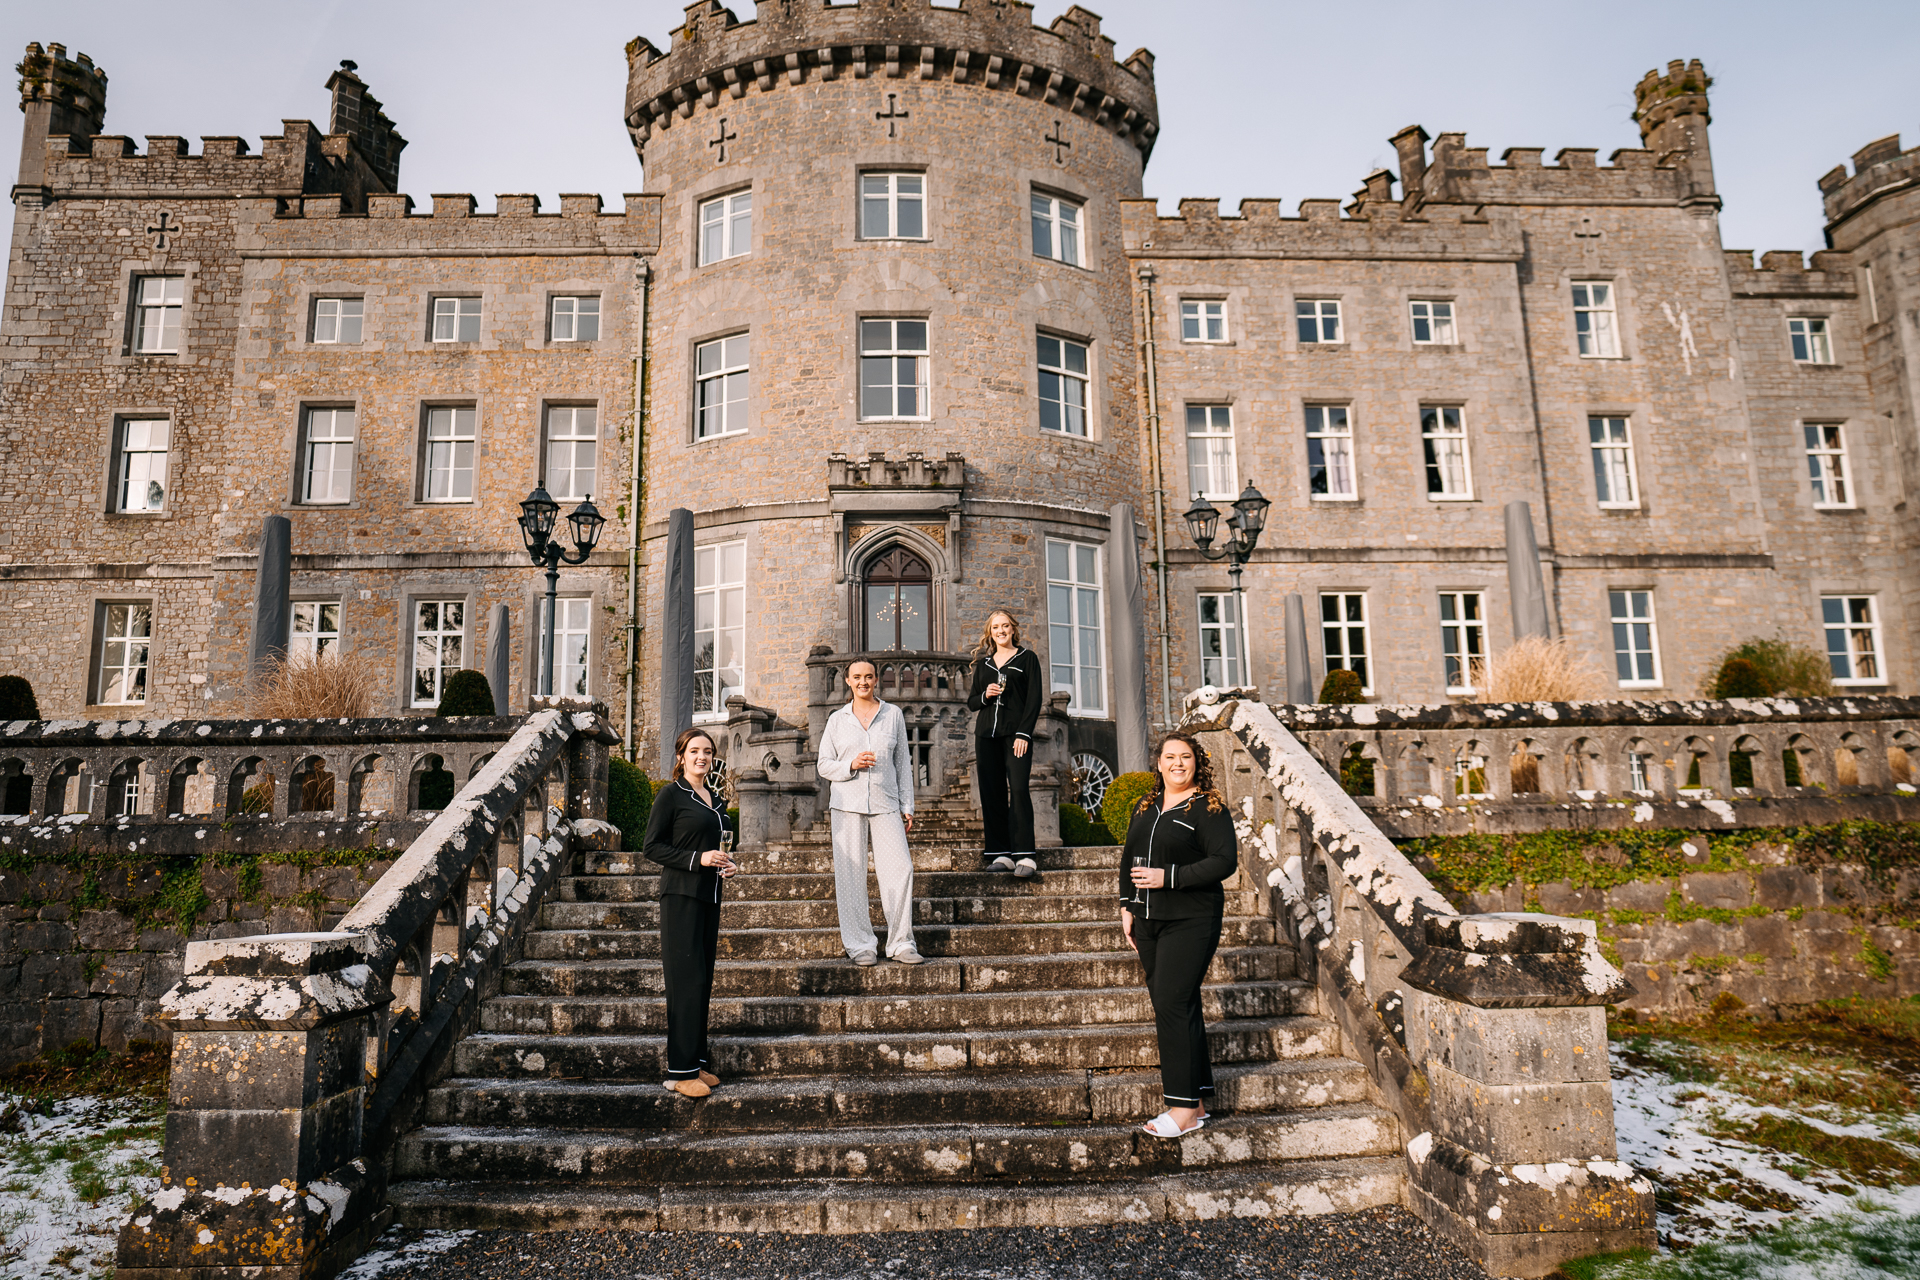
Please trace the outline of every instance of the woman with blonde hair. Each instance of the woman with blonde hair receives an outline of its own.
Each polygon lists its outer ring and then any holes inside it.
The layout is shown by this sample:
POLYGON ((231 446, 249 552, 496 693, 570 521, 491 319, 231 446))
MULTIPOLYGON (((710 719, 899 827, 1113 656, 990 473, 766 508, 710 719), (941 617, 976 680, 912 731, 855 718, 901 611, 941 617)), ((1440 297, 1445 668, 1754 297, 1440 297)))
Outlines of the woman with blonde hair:
POLYGON ((712 1071, 707 1033, 717 951, 722 882, 736 873, 728 848, 727 798, 712 780, 717 755, 714 740, 704 728, 682 730, 675 743, 673 778, 654 798, 643 844, 644 856, 661 867, 659 916, 667 1021, 665 1087, 691 1098, 705 1097, 721 1082, 712 1071))
POLYGON ((977 777, 984 828, 983 859, 987 870, 1029 878, 1037 875, 1033 806, 1030 791, 1033 734, 1046 694, 1043 669, 1033 651, 1022 646, 1018 623, 1008 611, 995 609, 989 616, 977 646, 967 707, 977 713, 975 732, 977 777))
POLYGON ((1156 752, 1157 786, 1138 806, 1129 824, 1120 874, 1121 928, 1128 944, 1140 957, 1155 1017, 1166 1110, 1143 1127, 1152 1137, 1175 1138, 1204 1126, 1207 1119, 1205 1103, 1214 1089, 1200 989, 1220 941, 1224 914, 1224 883, 1238 868, 1237 840, 1231 813, 1215 783, 1208 755, 1193 736, 1175 731, 1162 736, 1156 752))

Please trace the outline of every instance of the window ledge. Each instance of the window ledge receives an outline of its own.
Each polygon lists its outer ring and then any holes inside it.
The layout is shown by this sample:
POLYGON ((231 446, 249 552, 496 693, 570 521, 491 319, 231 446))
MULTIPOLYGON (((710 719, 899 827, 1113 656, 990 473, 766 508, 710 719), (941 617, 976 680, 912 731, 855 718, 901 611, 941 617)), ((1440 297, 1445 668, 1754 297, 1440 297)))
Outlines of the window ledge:
POLYGON ((1360 505, 1362 499, 1357 495, 1345 495, 1309 494, 1310 502, 1334 505, 1355 506, 1360 505))
POLYGON ((1225 339, 1218 340, 1200 339, 1191 339, 1182 337, 1177 341, 1184 346, 1207 347, 1231 347, 1238 344, 1233 340, 1225 339))
POLYGON ((1855 504, 1832 504, 1814 503, 1814 510, 1831 513, 1856 512, 1863 510, 1855 504))
POLYGON ((170 509, 164 509, 159 511, 111 511, 102 513, 105 519, 112 520, 141 521, 172 519, 174 512, 170 509))
POLYGON ((695 447, 719 443, 725 441, 744 438, 751 434, 749 428, 737 431, 731 431, 702 437, 698 436, 694 437, 688 442, 690 447, 695 447))
POLYGON ((1846 679, 1834 678, 1831 683, 1838 688, 1885 688, 1890 682, 1887 678, 1858 679, 1846 679))
POLYGON ((1831 361, 1824 362, 1793 360, 1793 364, 1797 368, 1809 370, 1842 370, 1846 368, 1843 363, 1831 361))
POLYGON ((1424 343, 1415 341, 1410 344, 1414 352, 1429 352, 1449 354, 1464 353, 1464 344, 1456 343, 1424 343))
POLYGON ((1441 503, 1459 503, 1474 502, 1478 500, 1476 496, 1471 494, 1459 495, 1430 494, 1426 495, 1428 502, 1441 503))
POLYGON ((1590 355, 1582 354, 1577 357, 1582 360, 1593 361, 1604 361, 1625 362, 1630 358, 1625 355, 1590 355))
POLYGON ((1616 686, 1621 689, 1631 689, 1635 690, 1658 689, 1664 688, 1664 681, 1619 681, 1616 686))
POLYGON ((1597 503, 1598 510, 1610 512, 1632 514, 1643 514, 1643 508, 1637 503, 1597 503))

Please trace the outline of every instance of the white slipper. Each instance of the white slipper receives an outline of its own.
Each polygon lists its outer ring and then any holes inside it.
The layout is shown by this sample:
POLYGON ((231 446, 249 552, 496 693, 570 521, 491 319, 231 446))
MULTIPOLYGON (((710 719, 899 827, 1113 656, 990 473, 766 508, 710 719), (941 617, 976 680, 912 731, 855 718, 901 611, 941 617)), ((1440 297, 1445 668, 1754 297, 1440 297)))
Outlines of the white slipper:
POLYGON ((1189 1128, 1182 1130, 1171 1116, 1170 1110, 1160 1114, 1143 1126, 1145 1132, 1152 1136, 1168 1139, 1177 1138, 1204 1128, 1209 1117, 1203 1115, 1189 1128))

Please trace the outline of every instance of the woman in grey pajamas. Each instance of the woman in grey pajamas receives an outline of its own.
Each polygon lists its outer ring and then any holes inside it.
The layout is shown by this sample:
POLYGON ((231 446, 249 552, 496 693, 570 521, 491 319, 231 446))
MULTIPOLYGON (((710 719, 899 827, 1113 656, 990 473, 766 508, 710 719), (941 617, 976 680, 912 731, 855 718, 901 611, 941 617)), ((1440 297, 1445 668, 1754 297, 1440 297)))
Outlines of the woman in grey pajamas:
POLYGON ((913 868, 906 838, 912 823, 914 783, 906 726, 900 709, 875 697, 877 674, 873 663, 858 660, 849 666, 846 677, 853 699, 828 717, 816 764, 821 777, 831 782, 830 812, 836 897, 843 947, 857 966, 878 964, 878 942, 871 926, 866 867, 871 851, 887 926, 887 957, 903 964, 922 964, 912 933, 913 868))

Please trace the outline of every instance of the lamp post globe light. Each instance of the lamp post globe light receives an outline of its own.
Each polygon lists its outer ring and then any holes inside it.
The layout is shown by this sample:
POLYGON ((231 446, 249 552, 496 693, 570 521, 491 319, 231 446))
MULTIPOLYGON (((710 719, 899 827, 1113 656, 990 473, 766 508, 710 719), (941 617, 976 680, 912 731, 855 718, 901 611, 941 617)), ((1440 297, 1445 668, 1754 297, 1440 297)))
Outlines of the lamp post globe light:
POLYGON ((1246 669, 1246 628, 1242 584, 1242 570, 1258 543, 1270 503, 1249 480, 1244 490, 1232 505, 1227 521, 1229 534, 1224 544, 1217 548, 1213 545, 1218 537, 1222 513, 1200 493, 1195 493, 1194 504, 1183 516, 1189 535, 1202 557, 1209 561, 1227 560, 1231 578, 1234 603, 1237 657, 1243 683, 1249 678, 1246 669))
POLYGON ((531 562, 546 571, 546 613, 539 694, 551 696, 553 689, 558 573, 559 564, 577 565, 587 561, 596 544, 605 521, 588 496, 567 516, 575 551, 567 553, 553 536, 560 507, 541 485, 535 488, 520 505, 523 513, 518 521, 531 562))

